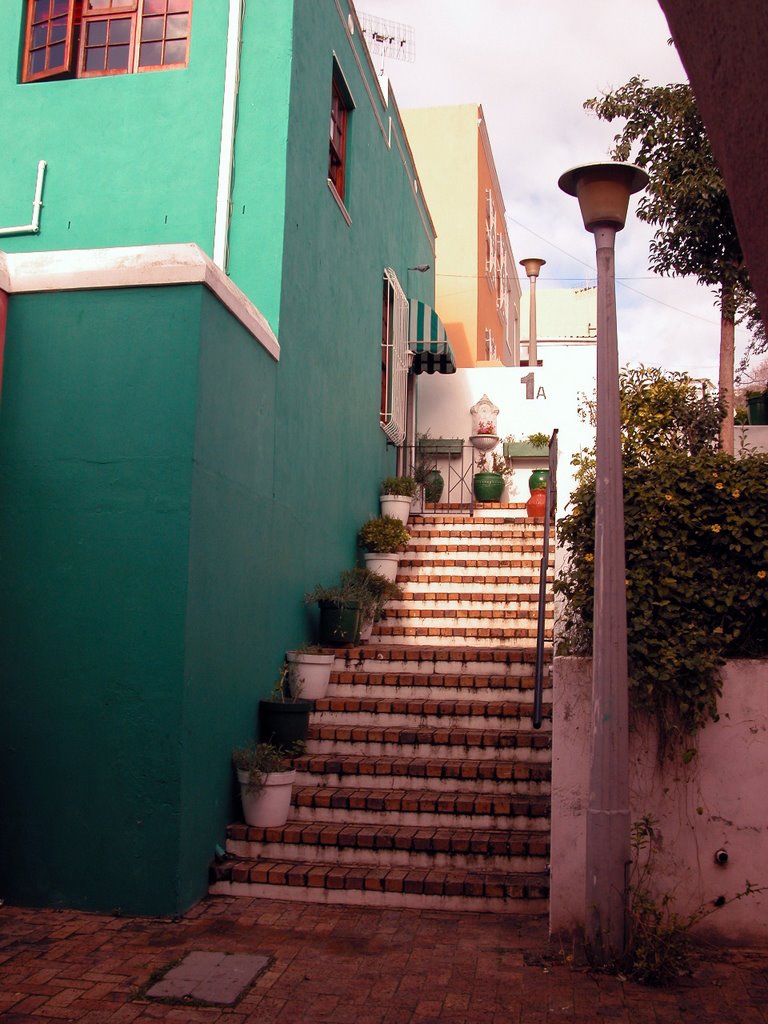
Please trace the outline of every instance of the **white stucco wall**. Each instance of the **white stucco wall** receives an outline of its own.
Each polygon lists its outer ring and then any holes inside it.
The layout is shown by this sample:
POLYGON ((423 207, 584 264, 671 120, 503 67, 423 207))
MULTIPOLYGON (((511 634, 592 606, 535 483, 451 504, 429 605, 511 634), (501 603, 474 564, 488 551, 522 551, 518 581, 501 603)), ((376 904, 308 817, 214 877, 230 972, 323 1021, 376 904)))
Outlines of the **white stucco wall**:
MULTIPOLYGON (((592 397, 595 389, 596 347, 592 342, 542 342, 539 347, 540 367, 496 367, 460 369, 453 375, 421 375, 418 384, 417 431, 422 434, 428 430, 431 437, 462 437, 467 444, 472 431, 470 409, 485 394, 500 408, 496 429, 502 438, 512 433, 520 440, 535 432, 550 434, 554 428, 559 428, 558 493, 558 516, 562 513, 573 486, 573 469, 570 464, 573 453, 594 442, 594 431, 577 414, 580 393, 592 397), (520 381, 531 373, 534 378, 532 387, 520 381)), ((533 466, 529 462, 516 472, 502 500, 527 501, 529 497, 527 481, 533 466)))
MULTIPOLYGON (((749 883, 768 886, 768 661, 732 661, 723 670, 723 694, 719 704, 720 722, 708 724, 699 737, 698 754, 688 767, 675 763, 657 767, 655 735, 649 727, 633 730, 630 736, 630 809, 632 822, 647 814, 657 820, 661 845, 654 877, 660 894, 674 894, 674 910, 686 914, 720 896, 731 898, 749 883), (720 848, 729 852, 726 867, 717 866, 713 857, 720 848)), ((550 923, 552 933, 570 933, 583 924, 585 904, 585 817, 587 804, 590 726, 591 658, 556 658, 554 664, 552 820, 550 923)), ((768 891, 736 901, 710 915, 698 927, 699 932, 733 943, 768 943, 768 891)))

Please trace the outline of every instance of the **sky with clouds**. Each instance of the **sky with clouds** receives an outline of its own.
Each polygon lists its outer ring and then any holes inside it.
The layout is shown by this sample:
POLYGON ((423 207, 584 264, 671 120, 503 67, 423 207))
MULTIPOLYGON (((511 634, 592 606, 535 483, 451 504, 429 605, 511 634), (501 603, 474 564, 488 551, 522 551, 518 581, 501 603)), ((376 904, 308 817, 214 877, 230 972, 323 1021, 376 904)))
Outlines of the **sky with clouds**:
MULTIPOLYGON (((543 290, 548 287, 578 287, 595 281, 593 237, 583 229, 576 200, 562 193, 556 184, 561 173, 572 166, 606 159, 620 123, 606 124, 583 109, 584 100, 619 87, 636 74, 655 84, 687 80, 675 48, 668 45, 669 27, 655 0, 431 0, 356 0, 356 10, 411 27, 414 33, 415 61, 383 61, 401 109, 475 102, 482 104, 506 207, 507 224, 515 260, 535 255, 548 261, 539 278, 539 304, 544 302, 543 290)), ((617 237, 616 266, 620 362, 653 365, 717 380, 719 317, 713 294, 690 279, 661 278, 648 270, 648 243, 654 230, 632 216, 632 203, 626 227, 617 237)), ((746 332, 737 327, 737 356, 748 340, 746 332)), ((381 71, 383 58, 373 57, 381 71)))

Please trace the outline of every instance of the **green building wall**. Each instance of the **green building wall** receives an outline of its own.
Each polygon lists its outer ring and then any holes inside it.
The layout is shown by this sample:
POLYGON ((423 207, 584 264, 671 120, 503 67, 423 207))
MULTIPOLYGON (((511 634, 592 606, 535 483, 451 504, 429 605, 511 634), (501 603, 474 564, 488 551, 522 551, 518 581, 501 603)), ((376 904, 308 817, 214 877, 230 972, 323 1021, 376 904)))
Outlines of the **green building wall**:
MULTIPOLYGON (((434 275, 409 272, 407 267, 434 262, 431 222, 414 185, 415 173, 395 109, 384 102, 358 32, 349 35, 345 2, 276 2, 246 7, 230 252, 231 277, 279 330, 280 360, 276 363, 205 286, 182 286, 10 296, 0 429, 0 545, 3 567, 0 601, 0 648, 6 685, 0 698, 0 767, 10 795, 0 811, 0 892, 11 901, 141 913, 178 913, 201 897, 207 887, 207 866, 237 808, 229 759, 231 747, 254 736, 258 699, 268 694, 286 650, 312 637, 314 610, 303 606, 302 593, 355 563, 357 528, 378 509, 378 482, 394 469, 395 454, 378 425, 383 270, 392 266, 408 294, 430 301, 434 275), (328 117, 334 53, 355 99, 350 135, 347 222, 327 187, 328 117)), ((219 106, 197 165, 190 168, 178 214, 191 234, 162 238, 150 230, 166 197, 159 170, 133 235, 118 210, 110 233, 95 223, 78 235, 77 247, 193 240, 209 251, 213 209, 200 210, 215 178, 210 149, 218 156, 221 94, 213 68, 224 59, 220 4, 196 0, 188 71, 109 78, 110 89, 148 90, 129 120, 138 136, 163 88, 198 95, 206 110, 219 106), (213 55, 199 53, 207 30, 213 55)), ((47 185, 41 236, 7 239, 7 250, 67 248, 60 222, 49 215, 60 199, 47 185)), ((53 138, 70 111, 63 93, 42 135, 53 138)), ((50 94, 106 81, 42 83, 50 94)), ((31 101, 13 79, 13 108, 27 110, 31 101)), ((46 157, 32 128, 26 143, 31 158, 46 157)))

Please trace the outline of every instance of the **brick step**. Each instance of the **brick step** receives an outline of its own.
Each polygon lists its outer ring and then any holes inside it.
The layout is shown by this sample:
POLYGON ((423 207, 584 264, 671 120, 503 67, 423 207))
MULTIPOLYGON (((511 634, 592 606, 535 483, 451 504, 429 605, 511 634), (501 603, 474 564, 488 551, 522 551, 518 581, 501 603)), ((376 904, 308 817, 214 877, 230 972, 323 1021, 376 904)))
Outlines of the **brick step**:
POLYGON ((422 516, 417 513, 412 513, 409 526, 414 523, 423 523, 440 525, 447 524, 461 529, 479 524, 496 524, 506 522, 517 522, 525 517, 519 514, 526 511, 526 502, 514 502, 503 505, 496 504, 493 515, 483 514, 483 511, 479 511, 472 515, 465 513, 452 514, 444 512, 422 516), (507 518, 500 514, 502 509, 506 509, 508 513, 507 518))
MULTIPOLYGON (((410 602, 390 602, 386 607, 383 621, 401 619, 417 619, 421 620, 438 619, 458 625, 464 622, 467 627, 489 624, 475 620, 495 620, 500 624, 506 622, 518 624, 536 623, 538 610, 533 601, 518 602, 510 606, 496 606, 492 601, 484 604, 477 602, 441 602, 429 603, 415 600, 410 602)), ((554 619, 554 608, 550 606, 545 608, 545 619, 554 619)))
POLYGON ((231 824, 227 831, 226 851, 231 856, 246 859, 281 857, 293 860, 311 860, 316 863, 353 864, 363 859, 384 866, 450 867, 521 871, 533 874, 546 874, 550 848, 549 831, 463 828, 423 828, 412 826, 381 826, 353 823, 341 828, 334 824, 312 823, 290 820, 283 826, 275 828, 254 828, 241 823, 231 824))
POLYGON ((550 764, 518 759, 479 760, 454 758, 435 759, 429 758, 329 753, 323 754, 306 754, 294 760, 297 773, 295 786, 316 785, 322 780, 336 787, 361 787, 386 791, 393 789, 411 789, 478 793, 495 795, 525 793, 539 795, 548 793, 551 781, 550 764))
POLYGON ((525 759, 538 761, 550 759, 551 735, 546 732, 534 731, 487 729, 457 729, 445 726, 391 727, 341 725, 337 724, 319 725, 311 721, 306 742, 306 753, 371 754, 378 756, 424 756, 444 758, 496 759, 501 751, 523 750, 525 759))
POLYGON ((546 909, 549 887, 547 876, 527 873, 447 868, 382 867, 373 864, 335 865, 303 861, 259 858, 254 860, 225 861, 212 866, 210 892, 215 895, 242 896, 327 903, 346 903, 351 905, 542 914, 546 909))
POLYGON ((542 556, 541 545, 528 538, 500 541, 478 537, 463 540, 455 538, 419 539, 411 540, 406 548, 405 557, 411 557, 427 553, 442 554, 449 556, 502 558, 507 555, 521 557, 525 554, 540 560, 542 556))
MULTIPOLYGON (((430 698, 349 697, 334 695, 315 701, 312 722, 318 726, 333 725, 348 725, 355 728, 375 721, 376 727, 387 729, 398 726, 404 729, 438 728, 442 725, 454 729, 515 729, 521 726, 530 730, 533 710, 532 702, 500 701, 437 700, 430 698)), ((545 720, 551 719, 551 704, 543 708, 545 720)))
MULTIPOLYGON (((521 570, 511 570, 508 575, 476 575, 476 569, 454 567, 446 571, 437 572, 432 569, 422 568, 417 571, 399 572, 398 577, 400 585, 410 591, 417 587, 421 588, 456 589, 460 591, 481 588, 482 594, 500 588, 521 588, 528 593, 532 587, 534 592, 538 593, 540 575, 537 566, 527 573, 521 575, 521 570)), ((549 574, 547 578, 548 583, 553 582, 553 574, 549 574)))
POLYGON ((456 697, 441 700, 433 697, 409 698, 397 695, 380 696, 369 694, 350 697, 332 693, 315 701, 313 720, 317 720, 318 713, 322 713, 322 719, 327 721, 332 714, 346 715, 351 714, 398 715, 421 719, 428 717, 456 719, 466 718, 481 726, 488 719, 493 721, 489 724, 501 726, 505 720, 517 721, 530 717, 532 701, 472 699, 456 697))
POLYGON ((542 525, 532 526, 528 523, 517 521, 502 523, 474 523, 463 528, 459 534, 450 524, 427 524, 415 523, 408 526, 412 540, 419 541, 427 539, 446 539, 452 543, 463 543, 478 539, 500 542, 516 539, 537 540, 542 543, 545 533, 542 525))
POLYGON ((300 821, 333 823, 345 826, 352 820, 356 823, 377 825, 394 824, 418 827, 465 827, 505 829, 530 828, 533 819, 543 819, 549 823, 550 794, 513 793, 479 794, 457 791, 440 792, 433 790, 358 788, 323 785, 301 787, 296 785, 293 795, 293 818, 300 821))
POLYGON ((470 580, 464 581, 460 579, 453 581, 449 578, 442 582, 436 581, 432 576, 426 575, 416 577, 403 588, 405 601, 447 601, 460 602, 467 601, 509 603, 520 601, 538 602, 539 584, 538 576, 531 575, 528 580, 515 584, 505 583, 479 584, 470 580))
MULTIPOLYGON (((422 592, 409 589, 400 600, 393 600, 387 603, 385 610, 387 614, 401 610, 415 611, 420 609, 434 611, 439 611, 472 616, 477 611, 491 611, 506 612, 510 614, 524 611, 528 617, 536 617, 538 612, 538 588, 531 587, 529 591, 518 589, 513 591, 490 588, 485 593, 474 585, 465 591, 445 589, 438 590, 426 583, 422 592)), ((546 615, 552 615, 554 606, 550 600, 544 603, 546 615)))
MULTIPOLYGON (((461 649, 453 645, 441 643, 438 637, 430 646, 422 642, 416 647, 405 644, 386 642, 381 636, 376 642, 342 649, 326 648, 327 653, 335 653, 334 671, 386 672, 427 674, 432 673, 470 673, 474 675, 496 675, 502 672, 533 672, 536 660, 535 642, 511 648, 500 645, 486 645, 480 649, 461 649)), ((545 648, 545 664, 551 663, 551 648, 545 648)))
MULTIPOLYGON (((395 643, 400 644, 409 643, 415 646, 423 645, 428 646, 437 642, 446 646, 467 647, 486 647, 490 643, 497 645, 524 646, 536 641, 537 631, 535 626, 438 626, 432 622, 428 626, 416 620, 412 623, 400 622, 396 625, 389 625, 385 622, 376 624, 371 641, 373 645, 381 641, 386 644, 395 643)), ((548 630, 547 643, 552 641, 551 634, 548 630)))
MULTIPOLYGON (((408 575, 416 571, 433 572, 437 574, 445 573, 449 569, 453 572, 464 572, 468 575, 476 575, 483 579, 501 572, 520 570, 538 573, 542 557, 530 553, 524 558, 522 554, 514 556, 492 556, 478 552, 470 552, 462 556, 454 552, 436 552, 414 553, 408 551, 401 556, 398 565, 398 578, 408 575)), ((549 570, 553 568, 553 563, 549 562, 549 570)))
MULTIPOLYGON (((533 701, 534 676, 532 672, 491 675, 423 673, 406 673, 356 672, 332 672, 329 694, 336 697, 362 697, 449 700, 463 698, 501 701, 508 700, 533 701)), ((546 699, 552 699, 548 668, 544 679, 543 692, 546 699)))

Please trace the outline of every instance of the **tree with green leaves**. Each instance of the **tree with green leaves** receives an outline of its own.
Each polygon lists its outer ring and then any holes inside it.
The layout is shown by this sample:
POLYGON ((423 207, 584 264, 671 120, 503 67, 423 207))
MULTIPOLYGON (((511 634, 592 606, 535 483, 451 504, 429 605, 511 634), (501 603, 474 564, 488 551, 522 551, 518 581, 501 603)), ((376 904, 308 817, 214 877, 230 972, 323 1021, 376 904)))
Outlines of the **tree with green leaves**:
MULTIPOLYGON (((768 651, 768 524, 764 515, 768 502, 768 455, 760 453, 736 459, 718 450, 719 400, 686 375, 644 367, 621 370, 620 379, 621 428, 626 546, 627 637, 631 707, 656 717, 661 754, 693 750, 693 736, 709 719, 716 718, 721 666, 729 658, 764 657, 768 651)), ((584 451, 577 458, 578 476, 566 515, 558 522, 558 536, 569 552, 569 562, 559 574, 554 588, 565 599, 559 627, 560 654, 590 655, 594 612, 595 490, 595 452, 584 451)), ((585 415, 592 415, 595 404, 586 402, 585 415)))
POLYGON ((614 91, 586 101, 584 106, 603 120, 625 119, 624 129, 615 137, 612 157, 618 160, 631 160, 648 171, 650 182, 638 202, 637 217, 658 227, 650 246, 650 269, 662 275, 692 276, 717 292, 721 316, 719 390, 725 414, 720 431, 722 449, 733 455, 734 446, 733 419, 734 333, 736 318, 746 315, 757 326, 759 319, 725 185, 715 160, 689 84, 647 86, 647 80, 636 77, 614 91))

